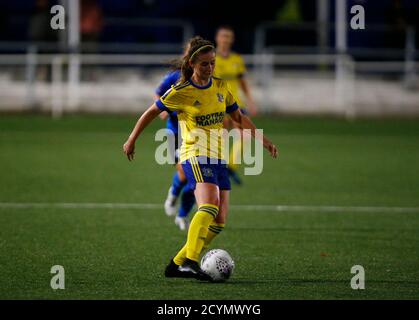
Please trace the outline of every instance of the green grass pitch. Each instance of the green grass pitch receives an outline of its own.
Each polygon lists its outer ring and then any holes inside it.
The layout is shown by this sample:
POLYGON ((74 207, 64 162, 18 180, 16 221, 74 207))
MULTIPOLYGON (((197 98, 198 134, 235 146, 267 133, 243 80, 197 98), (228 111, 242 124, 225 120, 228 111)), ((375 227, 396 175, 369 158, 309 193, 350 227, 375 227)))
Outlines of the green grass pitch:
POLYGON ((236 261, 235 273, 228 282, 221 284, 202 283, 192 280, 163 278, 164 267, 184 242, 185 236, 164 213, 162 209, 104 208, 11 208, 4 203, 140 203, 163 204, 174 168, 170 166, 158 166, 154 160, 154 151, 158 144, 154 139, 154 132, 164 124, 156 120, 138 142, 135 162, 129 163, 122 153, 122 145, 136 120, 134 116, 67 116, 60 120, 53 120, 45 116, 1 115, 0 123, 0 299, 419 299, 419 210, 408 212, 379 211, 365 212, 350 209, 354 206, 419 208, 419 120, 362 120, 350 123, 342 120, 326 119, 256 118, 255 122, 280 148, 280 157, 273 161, 266 152, 263 175, 257 176, 244 176, 244 186, 233 186, 231 201, 232 206, 225 230, 211 246, 227 249, 236 261), (271 205, 310 206, 312 210, 238 210, 238 205, 271 205), (350 286, 352 265, 362 265, 365 269, 365 290, 353 290, 350 286), (65 290, 51 290, 52 265, 62 265, 65 269, 65 290), (326 211, 317 206, 339 206, 349 210, 326 211))

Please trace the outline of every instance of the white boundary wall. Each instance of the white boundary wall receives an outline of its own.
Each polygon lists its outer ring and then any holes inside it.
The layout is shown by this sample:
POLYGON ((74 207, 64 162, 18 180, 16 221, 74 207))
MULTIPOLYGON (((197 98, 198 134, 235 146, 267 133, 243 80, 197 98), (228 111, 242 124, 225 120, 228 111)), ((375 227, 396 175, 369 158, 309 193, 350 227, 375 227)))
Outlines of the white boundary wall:
MULTIPOLYGON (((152 103, 154 91, 165 72, 164 62, 170 60, 174 56, 162 55, 91 55, 79 56, 85 78, 76 86, 67 84, 66 63, 70 60, 68 56, 47 55, 32 57, 25 55, 2 55, 0 59, 0 112, 21 111, 35 109, 51 112, 56 116, 69 112, 99 112, 112 113, 141 112, 152 103), (20 74, 32 74, 26 69, 31 68, 38 70, 40 65, 52 76, 52 81, 31 80, 17 77, 14 70, 20 70, 20 74), (152 64, 157 67, 150 69, 152 64)), ((380 116, 399 115, 404 116, 419 115, 419 90, 407 90, 400 80, 384 80, 379 77, 367 78, 356 75, 357 65, 348 57, 344 57, 345 72, 342 76, 334 74, 333 67, 342 56, 324 55, 253 55, 244 57, 250 68, 249 75, 255 98, 262 112, 276 112, 288 114, 331 114, 349 117, 364 116, 380 116)), ((403 62, 396 62, 391 65, 392 71, 403 70, 403 62)), ((374 65, 376 71, 385 71, 388 65, 371 64, 362 68, 374 65)))

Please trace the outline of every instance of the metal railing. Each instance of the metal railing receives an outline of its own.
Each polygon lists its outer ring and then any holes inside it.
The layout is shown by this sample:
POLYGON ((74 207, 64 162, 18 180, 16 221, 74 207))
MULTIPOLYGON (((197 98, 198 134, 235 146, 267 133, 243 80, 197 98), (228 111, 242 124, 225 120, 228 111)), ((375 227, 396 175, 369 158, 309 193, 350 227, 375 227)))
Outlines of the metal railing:
MULTIPOLYGON (((19 92, 25 92, 27 107, 35 100, 40 93, 36 92, 33 80, 33 75, 28 75, 28 70, 35 70, 39 66, 49 66, 50 80, 41 84, 44 88, 42 102, 49 106, 53 117, 60 117, 65 112, 71 112, 83 110, 78 108, 86 101, 91 85, 98 89, 104 83, 95 81, 72 82, 66 71, 72 60, 77 60, 82 71, 93 67, 97 69, 110 71, 123 69, 125 73, 131 73, 135 70, 147 70, 151 66, 158 67, 159 72, 147 71, 156 76, 153 83, 145 76, 141 83, 147 83, 147 88, 140 94, 149 101, 154 87, 157 83, 158 79, 167 69, 168 62, 178 55, 168 54, 155 55, 145 54, 111 55, 83 54, 36 54, 30 53, 17 55, 0 55, 0 71, 15 66, 19 68, 26 68, 26 80, 17 82, 13 80, 12 85, 19 85, 19 92)), ((339 114, 347 118, 357 117, 357 108, 354 103, 356 78, 357 73, 367 71, 396 71, 402 74, 406 67, 404 61, 374 62, 356 62, 347 55, 318 55, 294 54, 290 55, 266 54, 244 55, 244 59, 249 68, 250 77, 255 81, 258 70, 263 70, 264 81, 255 87, 265 106, 265 111, 269 111, 268 106, 272 106, 272 112, 278 109, 278 93, 283 89, 278 83, 278 75, 282 75, 282 79, 287 78, 288 72, 292 71, 291 77, 296 76, 300 77, 302 82, 311 88, 316 86, 319 80, 326 79, 329 87, 325 93, 327 95, 325 102, 332 105, 335 114, 339 114)), ((119 98, 126 94, 134 100, 138 88, 135 83, 122 83, 114 79, 114 87, 105 87, 110 89, 99 89, 108 96, 115 93, 119 98), (116 92, 122 88, 124 92, 116 92)), ((9 95, 8 82, 0 82, 0 91, 5 90, 0 95, 9 95)), ((419 69, 419 62, 414 62, 409 68, 414 68, 416 73, 419 69)), ((97 110, 100 110, 101 102, 97 102, 97 110)), ((318 95, 311 98, 317 100, 318 95)), ((298 94, 298 89, 293 95, 298 94)), ((39 87, 39 82, 35 85, 39 87)))

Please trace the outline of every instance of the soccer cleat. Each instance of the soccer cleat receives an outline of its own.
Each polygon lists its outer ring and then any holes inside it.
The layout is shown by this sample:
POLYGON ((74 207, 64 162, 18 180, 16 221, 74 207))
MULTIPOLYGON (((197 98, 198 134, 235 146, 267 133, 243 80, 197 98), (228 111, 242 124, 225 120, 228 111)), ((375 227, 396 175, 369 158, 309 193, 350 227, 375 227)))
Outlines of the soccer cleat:
POLYGON ((172 259, 169 264, 166 268, 165 271, 165 277, 171 278, 172 277, 188 278, 192 278, 193 276, 193 274, 183 272, 179 270, 180 266, 176 265, 172 259))
POLYGON ((240 185, 242 184, 242 180, 241 179, 235 170, 234 170, 229 167, 227 168, 228 170, 228 174, 230 178, 231 179, 232 179, 235 184, 240 185))
POLYGON ((172 216, 176 215, 177 211, 176 207, 176 203, 177 197, 172 194, 172 188, 169 188, 168 194, 166 199, 164 205, 165 212, 167 216, 172 216))
POLYGON ((186 259, 183 265, 179 267, 178 266, 178 270, 186 274, 191 275, 188 277, 192 277, 198 280, 203 281, 212 281, 212 278, 202 270, 197 262, 189 259, 186 259))
POLYGON ((181 231, 188 231, 190 223, 188 218, 186 217, 181 217, 177 216, 174 221, 177 226, 178 226, 181 231))

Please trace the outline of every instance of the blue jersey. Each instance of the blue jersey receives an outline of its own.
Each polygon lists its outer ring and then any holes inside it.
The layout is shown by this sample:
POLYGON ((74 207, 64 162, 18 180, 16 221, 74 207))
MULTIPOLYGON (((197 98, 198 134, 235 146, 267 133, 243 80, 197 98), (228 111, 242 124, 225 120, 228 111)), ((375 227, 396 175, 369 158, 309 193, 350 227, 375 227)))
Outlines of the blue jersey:
MULTIPOLYGON (((172 86, 173 85, 177 83, 181 76, 181 74, 180 70, 177 70, 167 73, 158 87, 155 92, 158 96, 163 96, 172 86)), ((176 112, 169 112, 169 117, 166 124, 167 128, 168 129, 172 131, 175 135, 178 135, 178 120, 176 112)))

